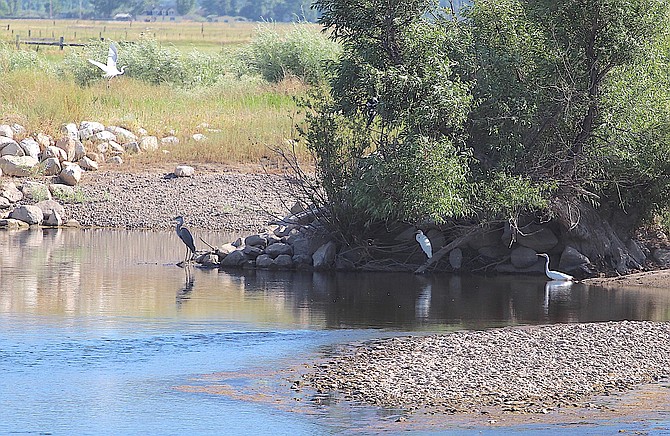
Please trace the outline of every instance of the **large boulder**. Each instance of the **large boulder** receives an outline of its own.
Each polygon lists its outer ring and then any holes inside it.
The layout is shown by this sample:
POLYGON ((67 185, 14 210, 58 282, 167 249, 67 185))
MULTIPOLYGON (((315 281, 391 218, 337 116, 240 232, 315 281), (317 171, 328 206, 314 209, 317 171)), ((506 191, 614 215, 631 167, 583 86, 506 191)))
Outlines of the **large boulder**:
POLYGON ((83 156, 78 162, 79 166, 83 169, 87 171, 96 171, 100 168, 97 162, 91 159, 87 156, 83 156))
POLYGON ((164 145, 175 145, 179 143, 179 139, 175 136, 168 136, 161 139, 161 144, 164 145))
POLYGON ((244 245, 249 246, 265 247, 267 244, 267 238, 262 235, 250 235, 246 237, 244 241, 244 245))
POLYGON ((11 142, 5 142, 0 151, 0 156, 25 156, 26 154, 19 144, 11 139, 11 142))
POLYGON ((246 263, 249 259, 244 253, 242 249, 238 249, 227 255, 221 262, 221 266, 228 267, 239 267, 246 263))
POLYGON ((38 160, 40 156, 41 150, 40 145, 37 141, 32 138, 24 138, 19 144, 23 151, 25 155, 30 156, 38 160))
POLYGON ((554 233, 548 228, 534 225, 530 225, 522 229, 523 233, 519 233, 516 237, 517 244, 530 248, 538 252, 548 252, 558 244, 558 239, 554 233))
POLYGON ((276 268, 283 269, 290 269, 293 267, 293 263, 292 256, 291 256, 287 254, 281 254, 274 259, 274 265, 276 268))
POLYGON ((94 134, 104 131, 105 129, 104 125, 101 123, 93 121, 82 121, 79 126, 79 131, 86 129, 90 129, 90 131, 94 134))
POLYGON ((70 186, 74 186, 78 184, 82 176, 83 172, 82 168, 78 165, 73 163, 69 163, 64 166, 59 176, 61 181, 65 184, 70 186))
POLYGON ((196 170, 192 167, 187 165, 180 165, 176 167, 174 171, 174 175, 178 177, 190 177, 194 175, 195 171, 196 170))
POLYGON ((146 136, 141 138, 139 145, 140 150, 145 151, 153 151, 158 150, 158 141, 157 137, 153 136, 146 136))
POLYGON ((15 203, 23 199, 23 194, 17 187, 14 182, 6 181, 0 181, 0 196, 1 196, 9 200, 10 202, 15 203))
POLYGON ((29 224, 23 221, 15 219, 9 218, 5 219, 0 219, 0 228, 3 228, 12 230, 25 229, 29 227, 29 224))
POLYGON ((42 211, 39 207, 31 205, 22 205, 13 210, 10 214, 9 217, 13 219, 19 220, 31 225, 34 224, 41 224, 43 220, 43 215, 42 211))
POLYGON ((49 185, 50 192, 51 192, 53 197, 63 200, 71 200, 75 198, 76 193, 75 189, 71 186, 63 184, 54 183, 49 185))
POLYGON ((328 269, 332 267, 334 263, 336 255, 337 249, 336 245, 333 241, 329 241, 321 246, 312 256, 313 264, 314 269, 328 269))
POLYGON ((61 204, 54 200, 45 200, 39 202, 35 204, 43 213, 44 219, 48 220, 51 215, 55 213, 59 215, 59 219, 60 218, 65 216, 65 209, 61 204))
POLYGON ((138 140, 138 136, 129 130, 122 127, 116 126, 107 126, 106 130, 114 134, 118 142, 124 143, 138 140))
POLYGON ((74 139, 78 139, 79 137, 79 130, 75 123, 68 123, 64 124, 61 128, 61 132, 67 136, 74 139))
POLYGON ((274 262, 273 258, 266 254, 260 254, 256 259, 256 266, 259 268, 270 268, 273 266, 274 262))
POLYGON ((567 246, 563 251, 560 257, 558 268, 559 271, 571 274, 584 273, 590 273, 591 264, 589 258, 573 247, 567 246))
POLYGON ((39 165, 39 172, 44 175, 48 176, 52 176, 60 174, 62 167, 58 158, 54 157, 50 157, 42 161, 39 165))
POLYGON ((123 146, 124 150, 129 153, 133 154, 135 153, 139 153, 140 151, 139 143, 136 141, 130 141, 132 142, 124 143, 123 146))
POLYGON ((284 243, 279 242, 268 246, 265 250, 265 253, 274 259, 281 255, 285 255, 292 256, 293 254, 293 249, 291 245, 284 243))
POLYGON ((55 227, 59 227, 63 225, 64 222, 62 216, 58 212, 54 211, 49 215, 49 216, 44 219, 43 225, 55 227))
POLYGON ((58 158, 59 162, 63 162, 67 161, 67 152, 59 147, 53 146, 49 146, 44 149, 42 156, 42 160, 53 158, 58 158))
POLYGON ((109 131, 104 130, 93 135, 94 136, 90 139, 95 143, 102 142, 117 141, 117 138, 115 134, 109 131))
POLYGON ((9 176, 24 177, 29 176, 33 173, 33 169, 38 165, 38 161, 32 157, 28 156, 2 156, 0 159, 0 169, 4 174, 9 176))
POLYGON ((51 194, 46 184, 40 182, 32 181, 26 181, 21 184, 21 190, 23 194, 24 198, 34 201, 40 201, 47 200, 51 199, 51 194))
POLYGON ((517 268, 527 268, 537 264, 538 258, 536 251, 530 248, 522 246, 520 246, 513 249, 510 254, 510 259, 513 266, 517 268))
POLYGON ((0 127, 0 137, 4 137, 3 136, 8 138, 13 139, 14 134, 13 130, 10 125, 5 124, 1 124, 0 127))
POLYGON ((76 147, 78 140, 69 136, 65 136, 57 140, 55 146, 61 149, 65 152, 65 160, 70 161, 74 161, 76 153, 76 147))

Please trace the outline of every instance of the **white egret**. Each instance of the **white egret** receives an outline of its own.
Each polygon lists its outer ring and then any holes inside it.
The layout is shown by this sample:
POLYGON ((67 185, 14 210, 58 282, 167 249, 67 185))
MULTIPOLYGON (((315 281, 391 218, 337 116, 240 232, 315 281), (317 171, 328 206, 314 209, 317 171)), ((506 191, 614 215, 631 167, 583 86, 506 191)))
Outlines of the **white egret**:
POLYGON ((189 230, 185 227, 183 227, 184 221, 182 216, 178 216, 173 219, 177 222, 176 228, 176 232, 179 237, 186 246, 187 248, 185 257, 184 262, 190 261, 196 253, 196 249, 193 237, 189 230))
POLYGON ((428 258, 432 258, 432 247, 431 243, 429 239, 422 231, 423 230, 417 230, 415 233, 415 238, 428 258))
POLYGON ((123 75, 127 66, 122 66, 120 70, 117 68, 118 50, 115 44, 111 44, 108 52, 107 63, 102 65, 102 63, 92 59, 88 59, 89 62, 98 67, 104 72, 103 77, 108 79, 108 87, 109 85, 109 81, 116 76, 123 75))
POLYGON ((549 258, 548 254, 544 253, 539 253, 536 255, 546 258, 545 269, 545 273, 548 278, 552 280, 561 281, 571 281, 574 279, 573 276, 557 271, 549 270, 549 258))

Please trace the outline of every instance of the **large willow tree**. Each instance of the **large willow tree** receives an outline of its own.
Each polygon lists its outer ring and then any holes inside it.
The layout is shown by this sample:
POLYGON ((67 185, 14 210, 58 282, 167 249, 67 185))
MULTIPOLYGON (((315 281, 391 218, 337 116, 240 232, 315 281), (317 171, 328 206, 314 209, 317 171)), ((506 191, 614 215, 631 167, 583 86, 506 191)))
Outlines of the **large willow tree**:
POLYGON ((611 251, 626 251, 622 241, 608 245, 605 239, 626 238, 640 221, 668 203, 670 197, 668 64, 670 41, 661 31, 669 24, 667 0, 568 0, 564 1, 478 0, 454 17, 451 9, 441 10, 431 0, 316 0, 315 5, 322 13, 321 22, 344 47, 342 56, 333 66, 330 87, 322 90, 311 102, 306 133, 307 144, 317 157, 318 177, 327 195, 335 226, 342 235, 364 234, 376 225, 393 221, 475 222, 513 218, 523 211, 542 210, 556 216, 571 230, 581 223, 584 236, 605 222, 616 224, 593 240, 606 248, 582 247, 605 264, 626 266, 626 256, 611 251))

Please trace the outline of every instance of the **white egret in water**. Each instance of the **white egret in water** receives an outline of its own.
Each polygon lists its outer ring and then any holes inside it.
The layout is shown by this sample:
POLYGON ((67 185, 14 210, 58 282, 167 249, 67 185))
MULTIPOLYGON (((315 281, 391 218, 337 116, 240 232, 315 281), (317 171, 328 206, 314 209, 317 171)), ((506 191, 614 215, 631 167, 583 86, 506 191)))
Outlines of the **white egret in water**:
POLYGON ((109 86, 109 81, 116 76, 123 75, 127 66, 122 66, 120 71, 117 67, 118 50, 116 44, 111 44, 108 52, 107 63, 102 65, 102 63, 92 59, 88 59, 90 63, 97 66, 104 72, 103 77, 108 79, 108 88, 109 86))
POLYGON ((548 278, 552 280, 561 281, 573 281, 573 276, 557 271, 549 270, 549 258, 548 254, 544 253, 540 253, 536 255, 546 258, 545 269, 545 273, 548 278))
POLYGON ((176 232, 179 237, 186 246, 187 248, 185 257, 184 262, 190 261, 196 253, 196 249, 193 237, 189 230, 185 227, 183 227, 184 221, 182 216, 178 216, 173 219, 177 222, 176 228, 176 232))
POLYGON ((432 248, 431 243, 429 239, 422 231, 423 230, 419 230, 415 232, 415 238, 428 258, 432 258, 432 248))

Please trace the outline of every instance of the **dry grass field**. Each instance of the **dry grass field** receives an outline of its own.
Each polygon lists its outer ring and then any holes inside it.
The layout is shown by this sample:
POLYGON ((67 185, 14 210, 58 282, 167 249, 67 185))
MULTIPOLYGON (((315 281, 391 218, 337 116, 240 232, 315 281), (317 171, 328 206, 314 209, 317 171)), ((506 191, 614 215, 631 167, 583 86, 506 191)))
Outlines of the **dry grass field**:
MULTIPOLYGON (((90 40, 103 38, 116 41, 136 41, 145 38, 152 38, 162 43, 171 44, 180 49, 195 48, 204 51, 219 50, 226 47, 243 45, 250 42, 259 24, 252 22, 208 22, 204 23, 188 22, 145 22, 74 20, 16 20, 0 19, 0 40, 14 44, 18 35, 20 41, 44 38, 52 38, 57 39, 62 36, 65 42, 84 43, 90 40)), ((292 24, 272 24, 279 29, 291 29, 292 24)))
MULTIPOLYGON (((63 123, 93 120, 108 125, 120 125, 133 130, 141 128, 158 137, 176 135, 181 144, 156 152, 128 158, 137 162, 156 163, 175 161, 232 164, 245 164, 278 160, 270 148, 279 146, 295 135, 294 127, 301 117, 295 98, 305 96, 308 86, 298 79, 287 79, 275 84, 252 74, 239 75, 228 71, 227 56, 219 56, 221 50, 232 53, 249 45, 258 29, 258 23, 171 23, 107 22, 67 20, 0 20, 0 95, 0 123, 20 123, 32 133, 40 132, 58 136, 63 123), (109 83, 100 77, 100 72, 86 61, 87 57, 104 57, 102 53, 93 56, 82 47, 39 47, 21 44, 18 49, 12 41, 19 35, 20 40, 29 36, 37 38, 63 35, 66 42, 90 42, 102 35, 107 39, 123 43, 147 38, 186 57, 195 50, 221 64, 207 66, 214 69, 220 68, 223 75, 212 85, 184 86, 172 83, 150 83, 130 74, 116 78, 109 83), (96 79, 87 85, 78 84, 62 67, 69 62, 72 66, 73 60, 78 69, 89 68, 96 79), (194 141, 194 133, 202 133, 208 138, 204 141, 194 141), (21 67, 10 67, 19 62, 21 67)), ((293 29, 293 24, 273 25, 273 32, 293 29)), ((307 151, 299 150, 301 157, 308 159, 307 151)))

